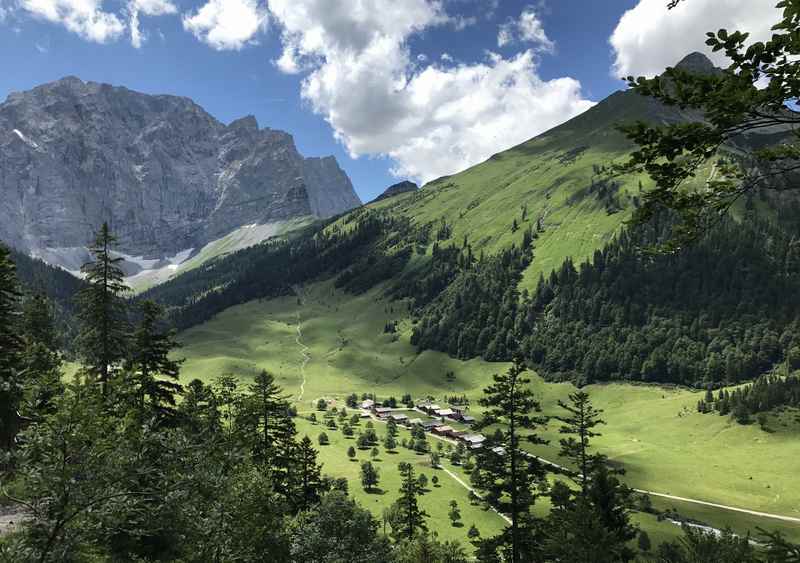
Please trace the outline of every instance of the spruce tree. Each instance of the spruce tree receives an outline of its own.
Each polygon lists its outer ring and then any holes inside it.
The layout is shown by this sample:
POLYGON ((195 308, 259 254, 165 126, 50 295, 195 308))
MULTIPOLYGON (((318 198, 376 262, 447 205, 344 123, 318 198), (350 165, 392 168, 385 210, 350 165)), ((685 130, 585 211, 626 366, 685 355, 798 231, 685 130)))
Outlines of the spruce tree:
POLYGON ((275 382, 273 374, 263 371, 256 378, 254 383, 249 386, 250 395, 244 399, 241 417, 254 459, 262 469, 270 475, 276 492, 291 502, 295 492, 294 473, 297 467, 297 456, 296 429, 289 412, 289 403, 282 390, 275 382))
POLYGON ((100 382, 103 395, 107 396, 109 382, 114 369, 125 357, 128 333, 125 303, 122 296, 129 290, 123 281, 124 275, 119 265, 122 259, 111 254, 117 240, 110 230, 107 223, 103 223, 89 249, 95 259, 80 268, 88 285, 78 294, 79 310, 78 316, 81 326, 78 342, 80 353, 84 368, 91 377, 100 382))
POLYGON ((418 498, 422 493, 422 488, 418 480, 415 476, 413 467, 410 463, 402 462, 397 466, 402 480, 400 491, 400 497, 395 503, 397 515, 397 521, 393 526, 393 531, 397 538, 411 539, 419 532, 427 532, 427 526, 425 519, 429 515, 418 506, 418 498))
POLYGON ((528 387, 530 380, 522 376, 526 369, 521 360, 517 357, 506 374, 494 375, 494 384, 486 388, 479 402, 485 409, 483 418, 475 427, 479 429, 501 424, 491 441, 478 451, 476 467, 472 474, 473 485, 485 493, 485 498, 509 514, 511 521, 510 532, 487 541, 506 552, 506 557, 513 563, 519 563, 532 557, 525 552, 524 543, 529 543, 534 531, 525 529, 532 525, 530 511, 536 499, 536 489, 546 484, 545 471, 539 459, 526 453, 522 448, 523 440, 533 444, 547 443, 536 434, 536 429, 548 423, 546 417, 534 414, 541 412, 541 406, 528 387))
POLYGON ((294 425, 288 414, 288 401, 280 386, 275 383, 274 376, 263 369, 249 387, 250 394, 245 401, 246 418, 252 432, 252 444, 254 457, 257 461, 269 464, 274 457, 283 454, 273 445, 281 436, 287 433, 287 426, 292 428, 288 430, 288 434, 294 434, 294 425))
POLYGON ((319 501, 322 489, 321 465, 317 461, 317 453, 309 436, 304 436, 294 449, 294 462, 291 474, 293 480, 292 503, 294 509, 300 511, 308 509, 319 501))
POLYGON ((128 372, 135 391, 135 405, 142 413, 149 412, 161 420, 175 416, 176 395, 180 394, 183 388, 178 382, 182 360, 170 359, 170 353, 179 346, 174 337, 174 330, 164 330, 160 325, 163 318, 163 308, 149 299, 140 304, 141 321, 133 336, 131 344, 131 355, 128 362, 128 372))
POLYGON ((20 290, 18 284, 15 265, 10 257, 10 251, 0 243, 0 449, 10 450, 19 427, 18 409, 23 393, 21 378, 23 342, 19 335, 20 311, 20 290))
POLYGON ((569 395, 569 404, 559 400, 557 404, 569 414, 553 417, 564 424, 558 431, 563 434, 572 434, 567 438, 561 438, 560 443, 561 447, 559 455, 571 461, 579 472, 576 482, 581 488, 581 494, 585 496, 589 477, 592 471, 605 460, 600 454, 590 454, 589 449, 590 439, 601 435, 592 429, 606 422, 599 418, 603 411, 593 408, 588 392, 578 391, 569 395))

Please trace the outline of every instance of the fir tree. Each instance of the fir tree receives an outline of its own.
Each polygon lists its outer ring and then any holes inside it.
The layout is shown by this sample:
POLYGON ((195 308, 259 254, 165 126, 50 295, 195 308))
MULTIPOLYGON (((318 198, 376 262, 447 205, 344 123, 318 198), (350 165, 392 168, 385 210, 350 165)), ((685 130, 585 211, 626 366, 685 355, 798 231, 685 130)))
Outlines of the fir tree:
POLYGON ((539 459, 528 455, 521 447, 523 440, 535 444, 546 443, 536 433, 536 429, 547 423, 547 418, 534 414, 542 411, 540 405, 528 387, 530 380, 522 376, 526 369, 518 357, 505 375, 494 375, 494 384, 486 388, 479 402, 485 409, 483 418, 475 427, 480 429, 498 424, 502 425, 492 440, 477 452, 478 463, 472 475, 473 484, 484 493, 487 499, 509 514, 511 519, 510 533, 504 534, 490 543, 508 552, 507 558, 514 563, 530 560, 531 555, 523 553, 525 549, 523 536, 533 536, 533 531, 524 529, 530 525, 529 511, 535 502, 536 488, 546 485, 545 472, 539 459))
POLYGON ((560 443, 561 447, 559 455, 571 461, 578 468, 579 476, 576 482, 581 488, 581 494, 585 496, 590 474, 604 459, 600 454, 589 454, 589 447, 590 439, 599 436, 599 433, 592 431, 597 426, 606 422, 599 418, 603 411, 593 408, 589 395, 583 391, 578 391, 569 395, 569 404, 559 400, 557 404, 569 414, 553 417, 564 424, 558 431, 563 434, 572 434, 567 438, 561 438, 560 443))
POLYGON ((90 376, 100 382, 103 395, 107 396, 109 382, 114 369, 125 358, 128 334, 125 302, 122 297, 128 289, 123 280, 124 275, 119 265, 121 257, 112 257, 112 250, 116 244, 116 237, 110 232, 107 222, 103 224, 89 250, 95 259, 80 268, 87 285, 78 295, 81 330, 78 340, 81 358, 85 369, 90 376))
POLYGON ((295 482, 292 506, 297 510, 306 510, 319 501, 322 490, 322 483, 321 466, 317 460, 317 452, 308 436, 304 436, 295 449, 292 476, 295 482))
POLYGON ((170 353, 180 346, 174 339, 174 331, 166 331, 159 327, 163 316, 163 310, 161 306, 152 301, 147 300, 140 303, 141 321, 133 336, 131 344, 131 355, 128 362, 128 370, 134 389, 136 406, 142 412, 149 412, 161 420, 175 416, 176 396, 182 392, 182 386, 178 383, 180 368, 183 360, 170 359, 170 353))
POLYGON ((397 537, 410 539, 420 532, 427 532, 427 526, 425 519, 429 515, 419 507, 418 498, 423 492, 419 482, 415 477, 413 466, 409 463, 401 462, 397 467, 402 480, 400 491, 400 497, 395 503, 397 514, 396 531, 393 524, 393 531, 397 537))

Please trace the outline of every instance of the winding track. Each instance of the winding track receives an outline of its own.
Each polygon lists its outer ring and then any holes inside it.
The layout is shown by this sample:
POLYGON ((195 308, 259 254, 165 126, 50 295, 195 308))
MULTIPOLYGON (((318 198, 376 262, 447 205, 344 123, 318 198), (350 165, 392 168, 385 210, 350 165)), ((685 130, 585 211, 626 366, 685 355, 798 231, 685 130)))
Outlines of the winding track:
MULTIPOLYGON (((300 365, 300 370, 302 378, 299 393, 297 397, 297 402, 302 401, 305 391, 305 387, 307 380, 305 368, 308 363, 312 358, 309 352, 310 348, 302 342, 303 337, 302 333, 300 312, 298 311, 296 315, 296 335, 295 342, 300 348, 301 354, 303 359, 300 365)), ((292 288, 300 301, 301 307, 304 303, 304 298, 302 293, 302 289, 297 286, 293 286, 292 288)))

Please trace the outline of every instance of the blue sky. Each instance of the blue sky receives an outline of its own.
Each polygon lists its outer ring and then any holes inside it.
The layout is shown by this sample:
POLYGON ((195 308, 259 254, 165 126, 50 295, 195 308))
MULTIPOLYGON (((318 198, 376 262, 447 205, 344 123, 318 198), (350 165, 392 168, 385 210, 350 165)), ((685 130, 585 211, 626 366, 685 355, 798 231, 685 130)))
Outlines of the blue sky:
POLYGON ((624 72, 649 73, 702 46, 702 31, 727 18, 729 26, 767 27, 774 15, 771 0, 692 0, 667 15, 665 0, 340 0, 127 0, 0 0, 0 97, 69 75, 149 92, 189 96, 224 123, 252 113, 261 125, 291 132, 301 152, 306 156, 335 155, 365 202, 406 176, 421 181, 461 170, 580 113, 624 84, 615 76, 624 72))

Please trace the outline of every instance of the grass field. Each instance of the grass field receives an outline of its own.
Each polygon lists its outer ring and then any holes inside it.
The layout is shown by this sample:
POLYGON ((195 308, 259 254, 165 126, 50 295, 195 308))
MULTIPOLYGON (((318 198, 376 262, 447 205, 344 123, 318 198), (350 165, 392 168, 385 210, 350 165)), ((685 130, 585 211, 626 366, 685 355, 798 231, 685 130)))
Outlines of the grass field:
MULTIPOLYGON (((347 478, 351 495, 362 505, 367 508, 382 522, 383 511, 399 497, 400 480, 397 469, 399 462, 408 462, 414 466, 416 475, 425 474, 428 479, 436 475, 439 481, 437 487, 429 483, 425 493, 420 499, 420 506, 429 514, 428 527, 443 540, 456 540, 468 546, 467 532, 473 523, 485 538, 501 531, 507 524, 499 514, 487 509, 480 503, 471 503, 468 490, 450 474, 456 475, 464 484, 469 484, 469 478, 461 466, 452 465, 446 458, 442 458, 441 468, 432 468, 428 455, 418 454, 400 446, 393 452, 386 452, 382 445, 378 445, 379 455, 373 458, 369 449, 357 450, 357 457, 351 461, 347 455, 347 448, 355 445, 356 439, 344 437, 340 430, 333 431, 323 426, 321 413, 317 413, 320 422, 312 423, 302 417, 296 419, 299 435, 307 435, 316 443, 320 433, 325 432, 331 442, 327 446, 316 445, 324 473, 347 478), (379 470, 380 482, 376 490, 368 492, 362 487, 360 480, 360 462, 370 460, 379 470), (462 517, 461 526, 453 526, 448 516, 450 503, 454 499, 457 503, 462 517)), ((634 513, 631 518, 641 529, 646 530, 654 545, 678 538, 681 533, 677 526, 665 521, 659 522, 653 514, 634 513)), ((547 498, 540 498, 534 508, 534 512, 542 516, 548 512, 550 506, 547 498)), ((380 438, 385 434, 385 426, 379 422, 373 422, 380 438)), ((436 449, 439 442, 435 437, 429 436, 428 440, 432 449, 436 449)), ((398 439, 411 437, 408 430, 400 428, 398 439)), ((362 420, 360 428, 367 424, 362 420)))
MULTIPOLYGON (((418 355, 408 341, 410 330, 403 303, 384 301, 377 289, 359 296, 344 295, 327 282, 306 287, 301 296, 245 304, 225 311, 211 321, 183 333, 184 379, 198 378, 208 381, 229 372, 247 381, 261 369, 271 370, 302 411, 311 408, 319 397, 343 399, 350 392, 370 392, 382 397, 410 392, 414 398, 431 396, 440 400, 445 394, 467 394, 475 404, 493 374, 506 369, 508 365, 474 360, 463 362, 429 350, 418 355), (385 334, 382 329, 388 320, 401 320, 399 334, 385 334), (303 371, 300 341, 311 356, 303 371), (449 382, 444 375, 452 370, 457 377, 449 382), (299 396, 304 376, 304 393, 299 396)), ((800 467, 800 437, 788 423, 796 418, 788 414, 773 423, 780 430, 768 434, 755 425, 741 426, 724 417, 696 413, 697 394, 691 391, 636 385, 612 384, 587 387, 596 406, 605 410, 604 418, 608 423, 595 445, 626 470, 626 482, 637 488, 770 513, 800 517, 800 490, 795 483, 800 467)), ((675 504, 681 513, 721 528, 729 524, 738 532, 758 527, 782 529, 800 542, 800 525, 668 500, 660 505, 675 504)), ((557 414, 557 401, 575 389, 569 384, 550 384, 533 375, 533 386, 547 414, 557 414)), ((543 433, 551 442, 535 452, 549 459, 556 459, 558 435, 556 424, 543 433)))
MULTIPOLYGON (((467 532, 474 523, 484 536, 495 535, 506 525, 501 516, 476 504, 470 503, 468 490, 447 474, 444 470, 431 467, 429 457, 398 446, 394 453, 386 452, 382 445, 377 446, 380 452, 377 458, 372 458, 369 450, 357 450, 356 460, 349 460, 346 449, 357 444, 355 438, 344 437, 340 430, 333 431, 324 427, 322 423, 314 424, 299 417, 296 421, 299 434, 309 436, 316 444, 319 434, 324 431, 330 439, 330 445, 317 446, 324 473, 348 478, 350 494, 363 506, 367 508, 381 521, 384 509, 388 508, 398 497, 401 481, 396 467, 401 461, 413 464, 416 475, 425 474, 429 481, 426 492, 420 499, 420 507, 429 514, 430 530, 436 532, 441 540, 457 540, 463 543, 468 543, 467 532), (377 489, 367 493, 362 486, 360 479, 360 465, 362 461, 371 461, 378 468, 380 479, 377 489), (462 525, 457 527, 452 526, 448 516, 449 504, 453 499, 457 502, 462 518, 462 525), (429 480, 436 474, 439 486, 434 486, 429 480)), ((376 421, 375 426, 379 436, 385 435, 385 427, 376 421)), ((411 434, 406 430, 400 430, 400 437, 406 437, 411 434)), ((445 461, 443 465, 451 471, 455 468, 445 461)))

